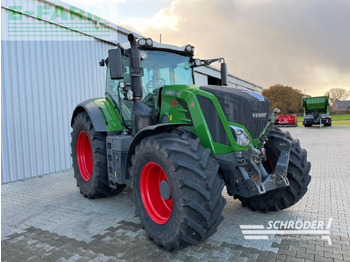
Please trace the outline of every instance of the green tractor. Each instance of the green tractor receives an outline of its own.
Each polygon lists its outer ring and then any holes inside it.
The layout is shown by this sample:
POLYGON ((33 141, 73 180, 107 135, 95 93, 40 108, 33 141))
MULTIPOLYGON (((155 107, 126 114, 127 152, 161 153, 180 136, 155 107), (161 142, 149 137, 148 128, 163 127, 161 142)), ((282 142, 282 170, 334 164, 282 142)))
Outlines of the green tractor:
POLYGON ((136 38, 130 33, 127 44, 119 44, 108 52, 108 58, 101 60, 100 65, 107 66, 106 96, 85 101, 75 108, 71 123, 73 131, 71 144, 74 174, 81 193, 88 199, 118 194, 128 185, 133 189, 133 200, 142 226, 157 245, 170 250, 196 244, 214 234, 223 218, 221 214, 226 202, 222 195, 222 190, 226 185, 227 193, 252 210, 264 212, 282 210, 295 204, 304 196, 311 178, 309 174, 311 165, 307 160, 307 152, 300 147, 299 141, 275 127, 269 115, 271 101, 257 93, 227 87, 227 67, 222 58, 206 60, 194 59, 194 46, 179 47, 156 43, 149 38, 136 38), (194 68, 211 64, 217 61, 221 62, 221 76, 222 86, 199 86, 194 83, 194 68))

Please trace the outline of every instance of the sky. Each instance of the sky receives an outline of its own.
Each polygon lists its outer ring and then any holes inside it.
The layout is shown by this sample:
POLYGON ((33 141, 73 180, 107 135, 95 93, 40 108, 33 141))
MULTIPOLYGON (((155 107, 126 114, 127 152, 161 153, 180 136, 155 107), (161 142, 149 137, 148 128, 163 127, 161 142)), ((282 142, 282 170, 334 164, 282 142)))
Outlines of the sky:
POLYGON ((313 96, 325 94, 330 88, 343 88, 350 91, 350 1, 346 0, 193 0, 101 0, 97 1, 89 0, 66 0, 69 4, 86 10, 116 24, 158 41, 162 33, 162 43, 182 46, 190 43, 195 46, 195 56, 204 59, 219 57, 224 57, 228 65, 228 70, 231 74, 266 88, 276 84, 291 86, 313 96))

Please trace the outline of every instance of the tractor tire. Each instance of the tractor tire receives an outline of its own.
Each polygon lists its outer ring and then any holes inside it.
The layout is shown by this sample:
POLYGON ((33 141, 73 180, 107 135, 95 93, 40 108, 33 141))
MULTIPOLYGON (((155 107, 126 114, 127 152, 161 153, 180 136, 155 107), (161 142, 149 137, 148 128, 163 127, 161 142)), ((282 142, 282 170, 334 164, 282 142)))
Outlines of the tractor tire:
POLYGON ((169 250, 182 248, 188 245, 194 245, 214 234, 218 226, 223 219, 221 214, 226 202, 222 195, 224 183, 219 177, 218 172, 219 164, 210 155, 210 150, 202 147, 198 138, 191 138, 188 133, 179 130, 175 130, 169 133, 162 133, 143 139, 137 147, 131 160, 132 164, 130 171, 132 176, 133 194, 137 214, 140 218, 142 227, 146 230, 149 237, 159 246, 169 250))
POLYGON ((111 188, 109 185, 107 170, 106 145, 106 133, 95 132, 91 121, 86 111, 78 114, 75 118, 72 126, 73 130, 71 134, 71 155, 73 164, 74 174, 80 191, 85 197, 90 199, 114 195, 121 192, 125 187, 125 185, 118 185, 116 189, 111 188))
POLYGON ((292 138, 289 132, 283 132, 278 128, 276 128, 270 132, 267 143, 265 144, 266 152, 268 158, 266 170, 270 171, 274 169, 279 155, 278 145, 283 141, 283 137, 289 139, 292 143, 288 168, 287 175, 290 184, 288 187, 280 188, 267 192, 264 194, 248 198, 236 197, 241 200, 243 206, 247 207, 254 211, 259 211, 263 212, 283 210, 295 204, 304 196, 307 191, 308 184, 310 183, 311 177, 309 174, 311 168, 311 164, 307 160, 307 151, 301 148, 300 145, 299 140, 292 138))

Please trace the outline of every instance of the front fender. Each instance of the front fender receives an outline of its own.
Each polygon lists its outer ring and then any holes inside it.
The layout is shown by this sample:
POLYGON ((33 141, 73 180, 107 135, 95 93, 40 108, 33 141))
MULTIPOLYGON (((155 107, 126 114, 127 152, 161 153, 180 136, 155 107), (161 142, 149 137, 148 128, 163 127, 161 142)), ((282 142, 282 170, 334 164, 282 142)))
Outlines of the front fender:
MULTIPOLYGON (((137 145, 143 138, 148 137, 155 134, 165 132, 170 132, 170 131, 179 127, 186 126, 190 126, 190 124, 182 124, 170 123, 166 123, 164 124, 159 124, 146 127, 139 131, 135 136, 131 144, 128 152, 127 161, 127 166, 126 164, 127 170, 131 165, 131 157, 134 152, 137 145)), ((127 179, 130 179, 130 175, 126 172, 127 176, 127 179)))

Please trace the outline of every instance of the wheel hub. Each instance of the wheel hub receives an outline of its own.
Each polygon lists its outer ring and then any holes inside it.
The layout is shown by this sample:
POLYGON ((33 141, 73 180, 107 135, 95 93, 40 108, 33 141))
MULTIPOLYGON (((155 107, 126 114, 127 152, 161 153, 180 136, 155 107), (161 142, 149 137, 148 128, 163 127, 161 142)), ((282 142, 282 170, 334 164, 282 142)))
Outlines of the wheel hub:
POLYGON ((171 196, 170 187, 167 181, 166 180, 162 180, 160 183, 160 191, 161 195, 164 200, 169 200, 171 196))

